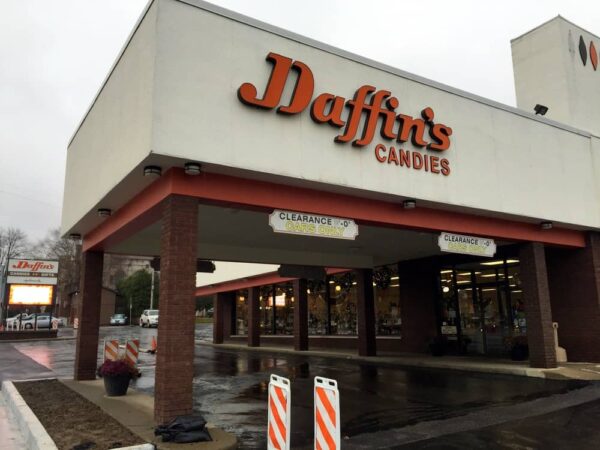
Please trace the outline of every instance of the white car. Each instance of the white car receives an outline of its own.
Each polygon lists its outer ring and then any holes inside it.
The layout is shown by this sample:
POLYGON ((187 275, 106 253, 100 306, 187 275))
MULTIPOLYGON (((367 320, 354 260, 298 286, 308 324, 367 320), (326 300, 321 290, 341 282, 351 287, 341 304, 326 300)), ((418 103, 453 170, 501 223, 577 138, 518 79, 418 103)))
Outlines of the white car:
MULTIPOLYGON (((27 330, 30 329, 34 329, 35 326, 38 329, 48 329, 52 328, 50 320, 50 313, 34 313, 29 316, 21 321, 22 327, 27 330)), ((60 320, 56 317, 52 317, 52 324, 56 324, 56 327, 58 327, 60 320)))
POLYGON ((6 325, 7 329, 17 329, 22 323, 27 321, 29 314, 25 313, 21 313, 14 316, 6 319, 6 325))
POLYGON ((141 327, 158 327, 159 311, 157 310, 144 310, 140 318, 139 323, 141 327))

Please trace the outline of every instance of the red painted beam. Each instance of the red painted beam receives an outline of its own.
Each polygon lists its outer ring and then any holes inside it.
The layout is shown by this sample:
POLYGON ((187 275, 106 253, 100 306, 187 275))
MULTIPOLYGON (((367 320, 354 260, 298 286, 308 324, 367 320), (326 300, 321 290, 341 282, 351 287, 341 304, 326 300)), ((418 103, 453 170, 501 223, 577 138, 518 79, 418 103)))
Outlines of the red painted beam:
POLYGON ((585 232, 571 229, 555 227, 549 230, 543 230, 536 224, 422 207, 411 210, 402 209, 401 204, 347 195, 210 173, 203 173, 197 176, 186 175, 183 170, 173 168, 135 197, 84 238, 83 250, 96 250, 120 241, 140 230, 160 218, 159 203, 170 194, 196 197, 200 202, 259 210, 267 212, 277 208, 301 212, 351 218, 362 224, 437 232, 446 231, 507 240, 540 242, 551 245, 580 248, 585 247, 585 232))

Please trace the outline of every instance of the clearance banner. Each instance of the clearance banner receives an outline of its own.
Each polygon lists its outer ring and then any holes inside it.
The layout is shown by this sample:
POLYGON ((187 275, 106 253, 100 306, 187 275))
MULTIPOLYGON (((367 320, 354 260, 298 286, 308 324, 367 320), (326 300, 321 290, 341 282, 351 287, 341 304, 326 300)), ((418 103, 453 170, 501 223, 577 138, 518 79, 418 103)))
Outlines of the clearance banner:
POLYGON ((496 252, 496 245, 493 239, 486 238, 442 232, 437 240, 441 251, 486 257, 493 257, 496 252))
POLYGON ((298 235, 350 240, 354 240, 358 234, 358 225, 351 219, 309 214, 297 212, 280 210, 274 210, 269 217, 269 224, 276 233, 294 234, 298 235))

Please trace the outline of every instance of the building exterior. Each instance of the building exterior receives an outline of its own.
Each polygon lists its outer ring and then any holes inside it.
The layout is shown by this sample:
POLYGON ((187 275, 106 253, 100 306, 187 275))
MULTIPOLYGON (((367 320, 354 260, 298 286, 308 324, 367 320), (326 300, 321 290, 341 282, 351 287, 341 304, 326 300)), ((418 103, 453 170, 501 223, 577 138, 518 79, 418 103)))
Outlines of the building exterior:
POLYGON ((287 335, 297 350, 329 344, 350 346, 363 356, 375 355, 379 349, 424 352, 430 340, 443 334, 460 352, 469 337, 472 352, 495 353, 507 337, 527 336, 532 367, 556 367, 552 321, 559 323, 561 342, 572 360, 600 360, 600 207, 600 141, 596 133, 600 73, 597 69, 599 38, 558 17, 512 42, 520 109, 504 105, 395 69, 196 0, 155 0, 150 3, 68 146, 62 233, 83 235, 80 324, 75 372, 76 379, 94 378, 104 253, 160 257, 161 322, 159 326, 155 394, 155 419, 159 423, 192 410, 195 295, 216 295, 215 342, 240 339, 252 346, 287 335), (272 273, 225 280, 196 288, 196 273, 204 260, 281 264, 284 277, 272 273), (536 103, 550 107, 546 116, 533 114, 536 103))

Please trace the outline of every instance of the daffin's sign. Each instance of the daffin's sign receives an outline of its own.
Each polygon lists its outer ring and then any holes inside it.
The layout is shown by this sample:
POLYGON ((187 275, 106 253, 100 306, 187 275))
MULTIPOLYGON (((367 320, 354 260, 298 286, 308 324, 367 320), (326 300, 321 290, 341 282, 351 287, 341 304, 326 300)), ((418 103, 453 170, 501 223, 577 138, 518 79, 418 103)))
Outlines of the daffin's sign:
MULTIPOLYGON (((358 88, 351 100, 329 93, 322 93, 313 100, 314 88, 314 77, 310 68, 302 62, 271 52, 266 58, 273 66, 264 94, 259 99, 257 88, 251 83, 243 83, 238 90, 238 97, 241 102, 247 105, 270 110, 276 108, 277 113, 291 115, 302 113, 310 106, 310 114, 313 121, 320 124, 326 123, 333 127, 343 129, 333 140, 339 143, 349 143, 359 148, 369 145, 374 139, 378 123, 381 118, 380 136, 387 140, 402 143, 410 140, 415 147, 441 153, 449 149, 452 130, 449 126, 434 122, 435 112, 429 107, 422 109, 420 118, 395 113, 400 101, 387 90, 380 90, 370 85, 364 85, 358 88), (290 73, 293 69, 297 73, 296 84, 289 104, 281 106, 281 98, 290 73), (362 130, 358 130, 363 123, 362 130)), ((378 162, 421 170, 446 176, 450 175, 450 162, 445 158, 420 151, 409 150, 379 143, 374 148, 374 156, 378 162)))
POLYGON ((39 284, 56 285, 57 283, 59 261, 39 260, 17 259, 10 259, 7 272, 7 284, 39 284))

